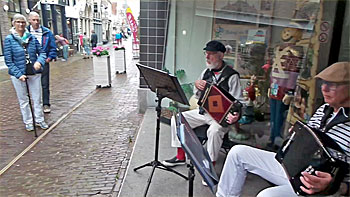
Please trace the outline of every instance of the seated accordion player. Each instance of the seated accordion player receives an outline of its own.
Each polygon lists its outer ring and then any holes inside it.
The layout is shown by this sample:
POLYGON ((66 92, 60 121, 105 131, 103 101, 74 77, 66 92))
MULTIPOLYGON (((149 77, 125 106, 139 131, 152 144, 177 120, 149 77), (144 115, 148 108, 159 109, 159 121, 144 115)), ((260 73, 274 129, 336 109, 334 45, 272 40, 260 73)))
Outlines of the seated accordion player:
POLYGON ((301 173, 306 172, 315 176, 315 171, 319 171, 326 172, 332 175, 333 181, 331 185, 326 192, 322 192, 323 195, 335 193, 338 189, 346 174, 349 173, 349 166, 350 158, 346 155, 344 153, 340 146, 330 137, 327 134, 316 129, 311 128, 299 121, 297 121, 293 126, 290 137, 286 140, 276 154, 276 160, 282 164, 289 178, 289 180, 296 194, 301 195, 308 195, 300 189, 300 186, 304 186, 300 179, 301 173))

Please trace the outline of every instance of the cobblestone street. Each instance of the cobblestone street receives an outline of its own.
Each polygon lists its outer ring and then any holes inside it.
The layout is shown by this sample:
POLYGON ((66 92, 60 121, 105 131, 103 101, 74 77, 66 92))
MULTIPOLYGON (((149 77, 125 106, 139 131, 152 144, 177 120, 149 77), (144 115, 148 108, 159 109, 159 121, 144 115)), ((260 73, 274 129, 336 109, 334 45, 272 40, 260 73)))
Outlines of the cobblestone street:
MULTIPOLYGON (((0 177, 0 196, 79 196, 99 194, 112 195, 118 193, 120 185, 118 180, 122 179, 127 165, 135 135, 144 116, 137 113, 137 101, 138 71, 131 57, 131 46, 127 46, 127 74, 117 75, 112 74, 113 79, 112 88, 103 88, 97 89, 94 83, 92 63, 92 59, 84 60, 78 53, 67 62, 56 62, 51 64, 51 113, 45 115, 46 120, 51 126, 64 115, 69 115, 16 162, 4 173, 0 177), (82 104, 70 113, 67 113, 78 104, 82 104)), ((0 164, 1 170, 29 145, 35 140, 34 134, 25 131, 16 97, 11 81, 3 80, 0 87, 0 164)), ((38 129, 38 135, 44 132, 38 129)))

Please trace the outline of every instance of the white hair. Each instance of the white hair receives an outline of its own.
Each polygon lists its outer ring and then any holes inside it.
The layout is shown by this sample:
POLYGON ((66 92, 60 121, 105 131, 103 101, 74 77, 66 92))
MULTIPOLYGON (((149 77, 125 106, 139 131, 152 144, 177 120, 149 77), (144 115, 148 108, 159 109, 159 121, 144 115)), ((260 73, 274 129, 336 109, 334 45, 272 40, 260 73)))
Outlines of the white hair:
POLYGON ((33 11, 31 11, 28 15, 29 19, 30 18, 33 16, 40 16, 37 12, 33 11))
POLYGON ((15 21, 20 20, 27 22, 26 17, 24 15, 20 14, 16 14, 13 16, 12 25, 14 25, 15 21))

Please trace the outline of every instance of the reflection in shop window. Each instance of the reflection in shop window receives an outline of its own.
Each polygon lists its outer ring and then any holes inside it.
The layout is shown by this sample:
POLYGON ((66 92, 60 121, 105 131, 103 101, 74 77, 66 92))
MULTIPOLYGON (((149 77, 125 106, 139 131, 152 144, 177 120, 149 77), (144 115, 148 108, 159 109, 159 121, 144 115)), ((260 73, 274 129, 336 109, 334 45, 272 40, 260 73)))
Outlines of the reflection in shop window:
MULTIPOLYGON (((213 1, 213 13, 210 12, 209 6, 204 7, 201 1, 197 0, 196 7, 196 15, 213 19, 211 39, 220 41, 226 46, 227 50, 224 59, 227 63, 231 65, 240 73, 240 77, 248 81, 253 75, 257 76, 258 81, 256 87, 256 93, 260 92, 261 97, 259 102, 259 96, 257 93, 257 107, 268 102, 267 93, 270 86, 270 80, 274 79, 278 85, 279 89, 284 92, 288 90, 293 91, 296 86, 301 93, 301 85, 297 86, 297 79, 304 80, 311 80, 311 73, 313 50, 313 44, 310 39, 314 36, 314 27, 317 14, 319 10, 320 0, 314 0, 305 1, 301 0, 287 0, 283 1, 273 0, 254 0, 250 1, 236 0, 219 0, 213 1)), ((308 106, 304 103, 308 101, 306 94, 300 94, 302 98, 300 100, 305 102, 301 105, 292 109, 298 109, 296 115, 299 120, 307 120, 309 117, 305 114, 305 110, 308 106)), ((284 93, 280 93, 273 96, 283 97, 284 93)), ((303 90, 310 87, 302 86, 303 90)), ((242 83, 243 87, 249 84, 242 83)))
POLYGON ((8 2, 9 10, 7 11, 12 12, 16 12, 20 13, 20 0, 9 0, 8 2))

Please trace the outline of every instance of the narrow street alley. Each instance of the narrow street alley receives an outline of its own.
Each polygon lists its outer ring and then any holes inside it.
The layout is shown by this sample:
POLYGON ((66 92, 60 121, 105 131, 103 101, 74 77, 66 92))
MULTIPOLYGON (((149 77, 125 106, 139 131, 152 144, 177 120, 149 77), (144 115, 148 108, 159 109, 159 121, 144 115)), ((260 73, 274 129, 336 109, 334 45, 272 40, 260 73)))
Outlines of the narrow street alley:
MULTIPOLYGON (((138 71, 132 58, 131 42, 126 42, 127 70, 126 74, 112 74, 113 81, 111 88, 102 88, 96 89, 93 76, 92 59, 85 59, 78 53, 66 62, 57 61, 51 64, 51 114, 45 114, 46 121, 50 124, 50 132, 35 145, 31 145, 35 139, 34 133, 25 131, 15 93, 11 81, 6 78, 5 71, 1 69, 0 96, 0 168, 2 169, 0 177, 0 196, 79 196, 99 194, 114 195, 119 189, 120 185, 118 181, 122 179, 127 165, 135 135, 144 116, 137 113, 137 99, 138 71), (29 146, 30 148, 24 155, 22 151, 29 146)), ((44 130, 38 129, 38 135, 43 134, 44 130)), ((110 66, 114 66, 113 60, 110 66)))

